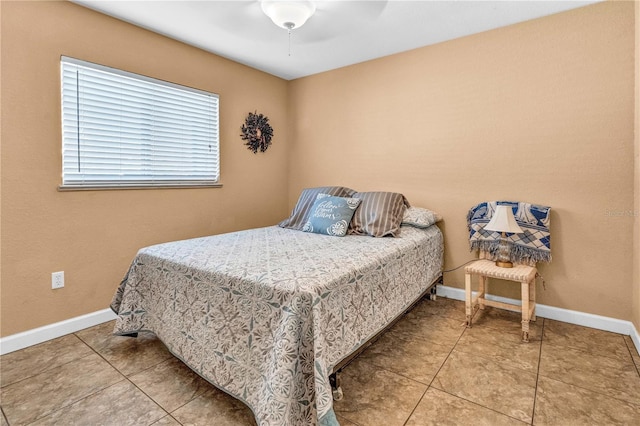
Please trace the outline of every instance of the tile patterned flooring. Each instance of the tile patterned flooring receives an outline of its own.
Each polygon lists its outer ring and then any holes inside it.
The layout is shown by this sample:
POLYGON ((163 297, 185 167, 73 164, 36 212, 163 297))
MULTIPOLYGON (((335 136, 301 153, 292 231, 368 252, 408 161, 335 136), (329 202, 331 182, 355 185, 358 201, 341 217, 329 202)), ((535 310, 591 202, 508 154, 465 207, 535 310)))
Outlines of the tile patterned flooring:
MULTIPOLYGON (((476 314, 473 329, 464 327, 464 302, 440 298, 436 301, 424 300, 342 372, 343 400, 335 402, 335 411, 342 426, 499 425, 640 425, 640 357, 630 337, 541 318, 531 326, 531 343, 520 343, 520 317, 515 313, 489 308, 476 314)), ((0 357, 0 425, 255 425, 252 414, 244 404, 226 395, 198 376, 168 352, 162 343, 148 332, 135 339, 111 335, 114 323, 110 322, 0 357)))

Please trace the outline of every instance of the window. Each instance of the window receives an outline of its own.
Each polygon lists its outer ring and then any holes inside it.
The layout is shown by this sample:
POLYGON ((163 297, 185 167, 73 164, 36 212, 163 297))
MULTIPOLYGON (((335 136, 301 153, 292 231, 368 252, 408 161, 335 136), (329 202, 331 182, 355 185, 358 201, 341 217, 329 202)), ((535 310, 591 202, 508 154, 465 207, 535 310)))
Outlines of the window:
POLYGON ((62 189, 79 189, 204 186, 217 186, 219 179, 219 122, 218 95, 62 56, 61 63, 62 116, 62 189))

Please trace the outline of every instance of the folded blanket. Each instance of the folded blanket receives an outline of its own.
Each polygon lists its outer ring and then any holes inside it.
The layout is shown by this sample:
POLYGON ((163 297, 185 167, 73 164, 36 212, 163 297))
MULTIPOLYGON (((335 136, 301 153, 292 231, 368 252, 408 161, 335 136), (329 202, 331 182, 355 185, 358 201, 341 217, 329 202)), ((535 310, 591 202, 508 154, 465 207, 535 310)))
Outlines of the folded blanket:
POLYGON ((551 262, 550 233, 549 229, 550 223, 550 207, 520 202, 502 201, 482 202, 471 208, 467 216, 467 221, 469 232, 470 250, 475 250, 479 249, 488 253, 493 258, 497 257, 498 247, 501 233, 493 231, 485 231, 484 227, 492 217, 497 205, 507 205, 512 207, 516 221, 524 232, 519 234, 507 234, 507 239, 509 243, 511 260, 517 263, 533 265, 539 261, 551 262))

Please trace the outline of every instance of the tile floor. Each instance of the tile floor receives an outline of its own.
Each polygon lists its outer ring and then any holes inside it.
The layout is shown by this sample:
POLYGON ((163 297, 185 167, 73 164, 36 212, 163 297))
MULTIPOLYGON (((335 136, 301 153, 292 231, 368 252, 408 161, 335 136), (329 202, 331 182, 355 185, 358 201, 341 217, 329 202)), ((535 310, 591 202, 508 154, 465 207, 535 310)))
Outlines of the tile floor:
MULTIPOLYGON (((464 302, 440 298, 436 301, 425 300, 342 372, 344 399, 335 403, 335 410, 342 426, 393 425, 419 426, 426 425, 640 425, 640 357, 629 337, 541 318, 532 327, 530 344, 520 343, 519 314, 489 308, 476 314, 473 329, 464 328, 464 302)), ((252 413, 246 406, 213 387, 173 357, 152 334, 143 334, 137 339, 112 336, 113 322, 101 325, 0 357, 0 403, 2 410, 0 425, 254 425, 252 413)))

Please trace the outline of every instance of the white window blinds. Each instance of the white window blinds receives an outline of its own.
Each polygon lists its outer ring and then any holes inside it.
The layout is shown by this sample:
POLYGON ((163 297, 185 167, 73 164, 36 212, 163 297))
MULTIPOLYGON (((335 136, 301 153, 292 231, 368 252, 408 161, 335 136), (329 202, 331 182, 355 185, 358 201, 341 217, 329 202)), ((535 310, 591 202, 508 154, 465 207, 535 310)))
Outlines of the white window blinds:
POLYGON ((61 188, 82 188, 208 186, 217 184, 219 179, 219 122, 218 95, 66 57, 61 58, 63 180, 61 188))

